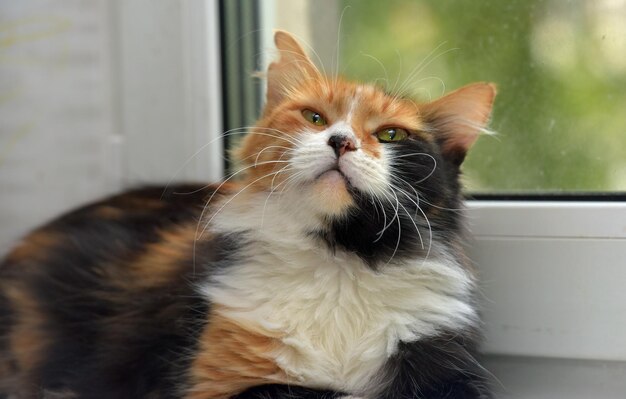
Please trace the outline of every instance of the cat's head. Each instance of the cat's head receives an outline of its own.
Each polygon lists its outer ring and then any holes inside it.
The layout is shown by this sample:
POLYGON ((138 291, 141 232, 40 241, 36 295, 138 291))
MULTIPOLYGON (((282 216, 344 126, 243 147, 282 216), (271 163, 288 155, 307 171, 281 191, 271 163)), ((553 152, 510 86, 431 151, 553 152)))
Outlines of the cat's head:
POLYGON ((459 168, 467 152, 487 124, 495 95, 494 84, 480 83, 468 85, 430 103, 422 103, 388 93, 374 85, 346 81, 338 77, 324 76, 309 59, 296 40, 286 32, 277 31, 274 40, 281 56, 270 65, 267 75, 267 102, 262 117, 244 141, 238 153, 242 168, 248 168, 244 184, 253 190, 271 193, 270 201, 286 200, 285 209, 301 209, 303 220, 316 220, 308 228, 311 234, 319 235, 331 245, 351 251, 371 262, 426 250, 438 237, 458 230, 458 209, 460 205, 459 168))

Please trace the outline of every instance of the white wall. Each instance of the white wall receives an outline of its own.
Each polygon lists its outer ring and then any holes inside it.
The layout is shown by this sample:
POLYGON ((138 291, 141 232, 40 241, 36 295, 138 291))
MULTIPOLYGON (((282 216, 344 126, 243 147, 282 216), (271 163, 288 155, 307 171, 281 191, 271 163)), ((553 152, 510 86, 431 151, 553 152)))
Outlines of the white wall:
POLYGON ((111 82, 110 28, 106 3, 101 1, 59 0, 39 1, 21 0, 0 2, 0 250, 0 254, 19 235, 36 224, 76 204, 117 189, 120 184, 120 165, 116 157, 114 137, 118 135, 111 100, 111 82))
POLYGON ((218 27, 217 2, 199 0, 177 1, 123 0, 20 0, 0 2, 0 254, 4 253, 27 230, 56 215, 77 205, 131 185, 178 180, 219 180, 222 173, 221 148, 217 145, 202 147, 221 133, 221 120, 218 60, 218 27))

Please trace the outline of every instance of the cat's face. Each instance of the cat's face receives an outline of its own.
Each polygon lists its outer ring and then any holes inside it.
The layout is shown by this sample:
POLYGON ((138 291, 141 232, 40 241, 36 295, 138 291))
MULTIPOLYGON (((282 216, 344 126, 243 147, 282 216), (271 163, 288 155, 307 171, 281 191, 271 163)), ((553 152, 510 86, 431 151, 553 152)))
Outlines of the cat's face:
MULTIPOLYGON (((265 129, 259 128, 249 137, 244 156, 262 166, 254 170, 250 177, 259 178, 268 175, 260 184, 266 191, 288 185, 311 188, 310 193, 320 205, 320 211, 338 216, 354 205, 356 191, 379 198, 386 195, 395 176, 400 159, 394 157, 398 153, 401 135, 408 133, 404 147, 411 141, 422 140, 426 143, 432 142, 432 137, 421 132, 423 125, 412 102, 390 97, 374 87, 335 80, 317 79, 304 82, 284 101, 277 105, 263 121, 265 129), (386 134, 389 140, 400 140, 387 143, 379 141, 386 134), (270 174, 284 169, 284 173, 270 174)), ((435 167, 433 160, 424 155, 431 168, 435 167)), ((417 145, 408 145, 417 149, 417 145)))
POLYGON ((321 235, 333 246, 339 245, 366 258, 392 256, 403 251, 425 250, 432 238, 432 229, 455 229, 454 208, 458 208, 460 197, 458 181, 459 167, 467 151, 487 121, 495 93, 493 85, 483 83, 468 86, 432 103, 424 104, 391 95, 372 85, 349 82, 320 74, 293 38, 284 32, 277 32, 276 43, 281 53, 280 59, 271 65, 268 74, 268 102, 262 118, 244 142, 239 154, 243 166, 248 168, 245 185, 278 197, 291 192, 288 200, 316 216, 319 225, 306 227, 313 233, 321 235))

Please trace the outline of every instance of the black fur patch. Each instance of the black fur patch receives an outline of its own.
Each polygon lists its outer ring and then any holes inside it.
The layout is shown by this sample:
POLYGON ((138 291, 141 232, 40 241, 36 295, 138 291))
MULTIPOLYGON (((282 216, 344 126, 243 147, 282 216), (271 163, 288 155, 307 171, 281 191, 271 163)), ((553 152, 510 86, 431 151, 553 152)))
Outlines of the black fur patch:
POLYGON ((386 388, 378 397, 382 399, 395 399, 399 398, 410 399, 440 399, 444 398, 465 399, 488 399, 492 398, 487 377, 484 370, 474 358, 475 350, 475 340, 470 333, 444 333, 436 337, 412 343, 401 343, 397 354, 390 359, 386 367, 386 376, 383 380, 389 382, 386 388))
POLYGON ((329 231, 317 233, 332 247, 338 247, 356 254, 373 267, 387 263, 392 259, 426 254, 431 243, 430 228, 435 239, 445 239, 458 233, 460 229, 460 216, 457 210, 461 203, 458 165, 442 157, 436 144, 432 144, 414 138, 400 142, 384 144, 392 147, 395 157, 392 161, 390 177, 394 193, 387 198, 374 198, 353 188, 352 192, 356 204, 347 217, 329 221, 330 227, 329 231))
MULTIPOLYGON (((13 321, 13 313, 10 307, 9 302, 5 296, 1 291, 0 294, 0 354, 6 349, 7 344, 5 338, 13 321)), ((2 274, 0 270, 0 278, 2 278, 2 274)))
POLYGON ((265 385, 252 388, 232 398, 233 399, 332 399, 339 398, 344 395, 337 392, 325 390, 319 390, 297 386, 277 385, 265 385))
MULTIPOLYGON (((9 302, 0 290, 0 399, 4 398, 3 393, 6 384, 2 381, 3 373, 8 374, 15 371, 15 366, 11 358, 7 356, 9 349, 9 343, 7 337, 11 326, 14 321, 13 318, 13 313, 9 302)), ((0 280, 2 277, 2 270, 0 270, 0 280)))

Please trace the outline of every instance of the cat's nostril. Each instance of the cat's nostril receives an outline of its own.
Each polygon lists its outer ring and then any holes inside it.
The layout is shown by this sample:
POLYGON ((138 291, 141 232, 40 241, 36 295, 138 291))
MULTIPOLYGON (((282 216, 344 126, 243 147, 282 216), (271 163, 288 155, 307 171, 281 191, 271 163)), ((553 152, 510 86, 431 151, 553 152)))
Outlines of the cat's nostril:
POLYGON ((344 155, 347 151, 355 151, 357 148, 354 140, 347 136, 341 135, 334 135, 329 138, 328 145, 332 147, 337 157, 344 155))

